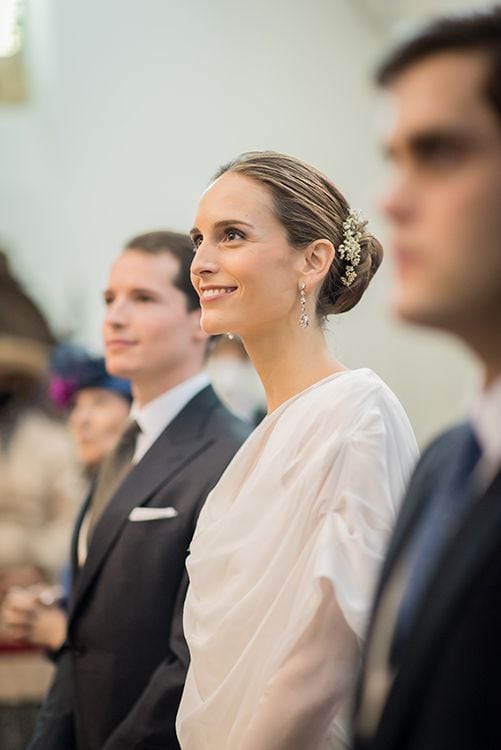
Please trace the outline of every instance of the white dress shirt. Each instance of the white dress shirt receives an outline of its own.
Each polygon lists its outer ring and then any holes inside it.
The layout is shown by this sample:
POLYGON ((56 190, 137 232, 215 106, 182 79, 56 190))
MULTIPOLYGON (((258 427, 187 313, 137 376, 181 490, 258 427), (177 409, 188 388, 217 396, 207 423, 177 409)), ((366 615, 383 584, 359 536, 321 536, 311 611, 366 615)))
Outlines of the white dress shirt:
POLYGON ((164 430, 182 410, 192 398, 211 382, 206 372, 201 372, 176 386, 163 393, 142 407, 133 402, 131 409, 130 418, 138 423, 141 430, 138 436, 132 463, 137 464, 164 430))

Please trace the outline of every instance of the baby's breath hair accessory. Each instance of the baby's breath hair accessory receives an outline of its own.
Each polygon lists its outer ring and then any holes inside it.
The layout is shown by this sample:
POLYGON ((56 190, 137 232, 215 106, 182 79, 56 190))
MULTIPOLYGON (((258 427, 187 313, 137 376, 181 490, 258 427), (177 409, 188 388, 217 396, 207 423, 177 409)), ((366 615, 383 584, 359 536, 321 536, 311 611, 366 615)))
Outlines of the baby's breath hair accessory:
POLYGON ((365 222, 359 212, 350 208, 347 219, 343 223, 343 241, 338 248, 339 257, 346 262, 345 274, 339 279, 347 287, 351 286, 357 275, 357 268, 360 262, 361 256, 361 251, 360 242, 362 235, 362 228, 365 222))

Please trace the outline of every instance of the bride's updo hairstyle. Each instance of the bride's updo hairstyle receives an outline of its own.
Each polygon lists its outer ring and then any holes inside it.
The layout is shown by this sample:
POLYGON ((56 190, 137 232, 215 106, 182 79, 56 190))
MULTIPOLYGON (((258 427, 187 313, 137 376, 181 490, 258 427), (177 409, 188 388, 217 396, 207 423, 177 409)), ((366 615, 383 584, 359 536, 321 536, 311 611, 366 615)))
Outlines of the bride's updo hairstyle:
POLYGON ((366 221, 359 221, 356 228, 360 233, 360 260, 355 269, 356 275, 349 286, 344 283, 350 261, 341 258, 338 249, 346 238, 343 224, 350 218, 350 207, 345 198, 326 176, 316 169, 292 157, 271 151, 244 153, 219 169, 214 178, 218 178, 227 172, 239 173, 267 187, 272 196, 277 217, 286 230, 289 244, 300 249, 319 239, 330 239, 336 251, 333 262, 318 294, 316 312, 319 317, 346 312, 357 304, 379 266, 383 256, 383 250, 379 241, 366 231, 366 221))

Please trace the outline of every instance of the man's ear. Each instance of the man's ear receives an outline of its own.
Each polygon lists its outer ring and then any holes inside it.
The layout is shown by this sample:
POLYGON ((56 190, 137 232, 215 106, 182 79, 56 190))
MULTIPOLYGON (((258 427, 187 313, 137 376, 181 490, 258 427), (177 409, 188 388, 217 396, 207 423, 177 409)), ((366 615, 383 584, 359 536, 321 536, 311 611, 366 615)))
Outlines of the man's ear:
POLYGON ((335 256, 335 250, 332 242, 326 239, 320 239, 313 242, 303 251, 304 255, 304 261, 302 270, 303 278, 309 288, 321 285, 331 266, 335 256))

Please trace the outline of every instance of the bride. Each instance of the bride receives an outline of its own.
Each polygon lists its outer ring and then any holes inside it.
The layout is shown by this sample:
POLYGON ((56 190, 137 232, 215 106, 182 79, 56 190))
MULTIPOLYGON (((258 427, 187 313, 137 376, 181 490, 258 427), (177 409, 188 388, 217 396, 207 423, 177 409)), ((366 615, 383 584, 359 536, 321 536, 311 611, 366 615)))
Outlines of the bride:
POLYGON ((191 277, 202 304, 202 326, 209 334, 238 333, 263 383, 267 396, 268 414, 243 446, 208 498, 200 516, 187 563, 190 580, 183 623, 192 658, 178 716, 178 733, 183 750, 311 750, 346 747, 346 701, 356 667, 374 582, 405 484, 418 454, 410 424, 397 398, 371 369, 347 370, 328 350, 322 326, 325 315, 346 312, 358 302, 382 260, 382 248, 332 183, 315 169, 291 157, 269 152, 250 152, 223 167, 201 198, 192 235, 195 251, 191 277))

